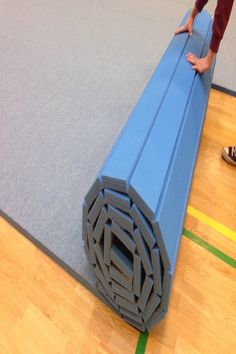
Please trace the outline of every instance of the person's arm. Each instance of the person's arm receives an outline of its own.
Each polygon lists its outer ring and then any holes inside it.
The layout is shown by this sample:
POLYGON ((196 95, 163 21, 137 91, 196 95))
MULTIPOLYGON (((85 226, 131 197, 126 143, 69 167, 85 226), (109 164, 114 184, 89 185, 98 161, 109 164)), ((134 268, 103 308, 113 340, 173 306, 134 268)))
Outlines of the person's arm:
MULTIPOLYGON (((188 61, 192 64, 192 68, 197 71, 201 74, 211 68, 213 62, 217 52, 218 52, 219 46, 224 34, 225 30, 226 29, 231 12, 234 0, 218 0, 217 5, 215 12, 213 24, 212 35, 210 46, 207 56, 203 58, 198 58, 192 53, 188 53, 186 57, 188 61)), ((196 0, 194 8, 190 16, 185 25, 179 28, 176 32, 176 34, 188 31, 191 36, 192 32, 192 25, 193 23, 192 18, 194 14, 196 18, 196 13, 201 12, 203 8, 208 1, 209 0, 196 0)))
POLYGON ((215 53, 217 53, 220 45, 220 43, 223 37, 229 20, 233 5, 234 0, 218 0, 216 9, 215 9, 213 25, 211 42, 210 43, 210 49, 215 53))
POLYGON ((201 12, 206 4, 207 4, 208 0, 196 0, 195 5, 199 13, 200 12, 201 12))
MULTIPOLYGON (((210 47, 207 56, 202 58, 197 58, 193 53, 188 53, 186 57, 188 61, 192 64, 192 68, 201 74, 210 69, 213 63, 215 57, 217 53, 226 28, 228 23, 229 19, 231 13, 234 0, 218 0, 217 5, 214 16, 211 41, 210 42, 210 47)), ((204 5, 207 1, 196 1, 195 6, 200 13, 204 5)))

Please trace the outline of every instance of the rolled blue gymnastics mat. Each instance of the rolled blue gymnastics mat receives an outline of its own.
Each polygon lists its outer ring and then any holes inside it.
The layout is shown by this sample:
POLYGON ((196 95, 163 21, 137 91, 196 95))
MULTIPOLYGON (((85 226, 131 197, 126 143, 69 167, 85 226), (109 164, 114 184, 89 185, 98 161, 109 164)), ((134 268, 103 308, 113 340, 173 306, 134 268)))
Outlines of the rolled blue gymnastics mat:
MULTIPOLYGON (((211 36, 212 21, 209 14, 203 11, 196 19, 192 38, 186 33, 174 37, 154 73, 100 171, 94 183, 85 198, 83 208, 83 236, 85 243, 85 249, 97 280, 97 287, 106 302, 126 321, 141 331, 149 330, 163 318, 167 312, 172 281, 175 269, 189 192, 210 90, 214 68, 203 75, 197 74, 186 60, 186 53, 192 52, 199 56, 203 56, 207 53, 211 36)), ((189 14, 186 14, 183 23, 189 14)))

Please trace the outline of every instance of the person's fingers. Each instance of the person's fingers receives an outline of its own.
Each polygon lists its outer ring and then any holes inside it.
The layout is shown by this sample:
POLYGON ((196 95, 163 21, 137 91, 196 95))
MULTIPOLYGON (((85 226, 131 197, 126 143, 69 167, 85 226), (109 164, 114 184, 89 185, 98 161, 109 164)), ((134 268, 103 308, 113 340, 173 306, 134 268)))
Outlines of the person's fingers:
POLYGON ((187 55, 186 57, 187 61, 190 61, 188 62, 192 63, 194 62, 194 58, 193 55, 189 54, 191 55, 187 55))
POLYGON ((187 60, 194 61, 196 61, 196 58, 192 55, 191 54, 187 56, 187 60))
POLYGON ((186 27, 184 26, 182 26, 178 28, 175 32, 175 34, 179 34, 185 32, 186 32, 186 27))
POLYGON ((175 30, 175 34, 179 34, 180 32, 180 28, 179 28, 175 30))
POLYGON ((192 25, 186 24, 184 24, 184 25, 178 28, 177 29, 175 32, 175 34, 179 34, 181 33, 188 32, 191 37, 193 33, 193 29, 192 25))
POLYGON ((196 61, 193 59, 188 59, 188 62, 193 65, 197 65, 197 61, 196 61))
POLYGON ((190 63, 195 65, 197 63, 198 59, 196 56, 191 53, 188 53, 186 56, 187 61, 191 62, 190 63))
POLYGON ((191 36, 193 31, 192 26, 188 24, 185 24, 180 27, 176 29, 175 34, 181 34, 179 33, 189 32, 190 37, 191 36))
POLYGON ((195 56, 192 52, 188 52, 190 53, 187 53, 186 57, 194 57, 195 56))

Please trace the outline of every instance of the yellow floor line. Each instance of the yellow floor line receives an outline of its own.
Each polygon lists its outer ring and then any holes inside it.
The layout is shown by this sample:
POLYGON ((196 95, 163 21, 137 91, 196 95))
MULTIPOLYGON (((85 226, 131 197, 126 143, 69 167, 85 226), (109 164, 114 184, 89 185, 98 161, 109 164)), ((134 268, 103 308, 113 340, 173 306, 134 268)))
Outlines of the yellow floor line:
POLYGON ((222 224, 218 222, 212 218, 209 217, 193 207, 189 205, 188 205, 187 209, 187 213, 195 218, 200 221, 206 224, 224 236, 233 241, 236 242, 236 232, 228 228, 222 224))

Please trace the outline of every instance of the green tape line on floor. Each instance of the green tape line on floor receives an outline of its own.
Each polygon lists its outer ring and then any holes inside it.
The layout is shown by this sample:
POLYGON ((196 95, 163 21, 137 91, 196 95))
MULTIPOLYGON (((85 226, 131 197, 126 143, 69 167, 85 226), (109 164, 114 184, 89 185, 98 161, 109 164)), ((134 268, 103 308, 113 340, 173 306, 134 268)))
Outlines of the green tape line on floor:
POLYGON ((142 333, 140 333, 140 334, 136 350, 135 354, 144 354, 145 352, 145 350, 148 338, 149 333, 146 331, 142 333))
POLYGON ((236 260, 232 258, 218 249, 211 245, 207 242, 202 239, 189 231, 190 230, 184 229, 183 231, 183 235, 208 251, 226 263, 234 268, 236 268, 236 260))

